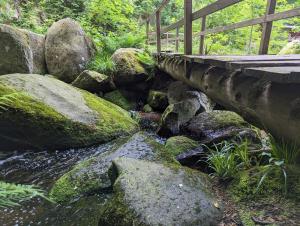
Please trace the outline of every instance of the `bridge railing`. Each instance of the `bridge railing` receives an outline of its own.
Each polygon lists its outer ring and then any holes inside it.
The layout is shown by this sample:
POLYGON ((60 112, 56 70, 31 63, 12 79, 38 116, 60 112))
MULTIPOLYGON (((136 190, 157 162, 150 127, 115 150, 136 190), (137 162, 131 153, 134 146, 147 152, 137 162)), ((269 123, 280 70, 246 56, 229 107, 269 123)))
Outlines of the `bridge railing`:
POLYGON ((178 52, 179 41, 183 38, 180 37, 179 28, 184 27, 183 41, 184 43, 184 54, 188 55, 192 54, 193 37, 192 24, 195 20, 201 19, 201 31, 196 34, 200 39, 199 50, 199 55, 204 55, 204 44, 206 35, 223 32, 240 28, 261 24, 263 29, 262 32, 259 50, 259 54, 268 54, 269 43, 272 30, 272 25, 273 21, 285 19, 300 16, 300 7, 289 10, 283 12, 275 13, 276 0, 267 0, 265 15, 260 17, 239 22, 223 26, 215 27, 210 29, 206 29, 206 17, 209 15, 233 5, 241 2, 244 0, 219 0, 197 11, 193 12, 192 5, 192 0, 184 0, 184 17, 175 23, 163 28, 161 26, 161 13, 170 0, 163 0, 161 4, 152 15, 149 16, 146 21, 146 32, 148 43, 154 43, 149 39, 153 36, 156 36, 156 40, 157 52, 160 53, 162 48, 162 37, 167 35, 167 44, 171 41, 175 41, 176 45, 176 51, 178 52), (150 20, 155 17, 156 31, 150 33, 149 29, 150 25, 150 20), (169 32, 176 29, 176 37, 172 39, 169 39, 169 32))

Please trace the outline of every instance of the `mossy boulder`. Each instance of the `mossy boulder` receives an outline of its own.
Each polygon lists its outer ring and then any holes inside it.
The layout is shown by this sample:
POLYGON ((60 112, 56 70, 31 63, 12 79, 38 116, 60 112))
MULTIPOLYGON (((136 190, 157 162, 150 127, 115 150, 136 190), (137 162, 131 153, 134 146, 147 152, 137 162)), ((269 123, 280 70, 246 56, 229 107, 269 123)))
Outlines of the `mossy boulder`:
POLYGON ((45 54, 47 66, 49 73, 55 76, 59 79, 66 82, 70 83, 74 81, 79 74, 85 70, 88 63, 92 57, 95 51, 94 46, 91 40, 87 37, 85 33, 79 24, 75 21, 69 18, 56 21, 48 30, 46 37, 45 48, 45 54))
POLYGON ((167 151, 164 146, 158 143, 152 138, 149 137, 144 133, 139 132, 126 141, 124 139, 117 142, 109 151, 81 162, 70 171, 57 180, 50 192, 50 197, 57 201, 62 202, 69 201, 81 195, 92 192, 96 190, 103 190, 111 187, 111 182, 109 178, 109 168, 113 160, 118 157, 126 157, 166 163, 179 164, 167 151))
POLYGON ((130 100, 126 97, 125 96, 120 90, 116 90, 105 94, 103 98, 117 105, 126 110, 134 110, 136 107, 136 103, 130 100))
POLYGON ((200 172, 186 168, 163 164, 160 164, 147 161, 127 158, 118 158, 113 161, 113 165, 111 169, 111 177, 114 184, 113 188, 114 192, 113 198, 104 205, 102 213, 100 217, 99 225, 114 226, 127 226, 138 225, 145 226, 168 225, 198 225, 205 226, 216 225, 220 222, 222 215, 222 210, 221 205, 215 198, 212 192, 212 188, 208 176, 200 172))
POLYGON ((142 63, 139 59, 139 54, 143 54, 143 51, 138 49, 130 48, 123 48, 119 49, 113 54, 112 59, 115 65, 115 74, 114 79, 115 83, 119 86, 126 86, 126 83, 127 84, 137 83, 145 81, 149 78, 149 75, 146 69, 142 63))
POLYGON ((293 40, 293 41, 288 43, 278 54, 279 55, 297 54, 300 54, 300 40, 293 40))
POLYGON ((168 104, 168 100, 167 93, 161 91, 151 90, 149 92, 147 103, 155 110, 159 111, 163 111, 167 108, 168 104))
POLYGON ((165 148, 175 157, 183 153, 196 148, 200 146, 198 142, 187 137, 183 136, 175 136, 170 138, 166 141, 165 148))
POLYGON ((26 73, 45 74, 46 72, 45 56, 44 52, 45 42, 45 36, 33 33, 25 30, 19 29, 6 25, 0 24, 0 49, 1 47, 0 56, 0 75, 10 74, 15 73, 26 73))
POLYGON ((85 91, 77 89, 65 83, 51 77, 31 74, 11 74, 0 76, 0 149, 11 151, 17 149, 23 150, 27 148, 36 149, 58 149, 89 146, 95 144, 106 142, 119 136, 129 134, 137 129, 137 124, 129 115, 129 113, 117 106, 85 91))
POLYGON ((222 140, 229 139, 239 136, 255 140, 256 135, 249 125, 242 117, 237 114, 233 112, 227 111, 222 111, 217 110, 210 112, 204 112, 199 114, 193 118, 188 122, 181 127, 181 133, 187 135, 192 138, 199 141, 206 143, 212 143, 221 142, 222 140))
POLYGON ((78 88, 86 90, 93 93, 105 93, 111 91, 115 89, 115 87, 111 78, 111 77, 99 73, 94 71, 84 70, 72 83, 72 85, 78 88))
POLYGON ((148 104, 147 104, 143 106, 143 110, 146 114, 147 113, 153 112, 153 111, 152 107, 148 104))

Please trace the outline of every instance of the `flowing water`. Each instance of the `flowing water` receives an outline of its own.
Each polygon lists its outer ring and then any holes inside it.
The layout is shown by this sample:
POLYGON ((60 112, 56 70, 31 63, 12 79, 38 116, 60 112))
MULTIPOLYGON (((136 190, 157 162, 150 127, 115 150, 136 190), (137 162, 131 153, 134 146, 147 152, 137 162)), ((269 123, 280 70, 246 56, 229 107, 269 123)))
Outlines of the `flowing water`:
MULTIPOLYGON (((26 151, 10 154, 0 153, 0 180, 3 181, 21 184, 33 184, 38 186, 48 192, 55 181, 78 162, 86 158, 97 155, 113 147, 114 143, 110 143, 90 148, 73 149, 62 151, 49 152, 45 151, 41 152, 26 151)), ((110 195, 103 193, 80 198, 72 203, 65 205, 55 204, 40 198, 36 198, 30 201, 23 203, 20 207, 6 208, 0 208, 0 226, 43 225, 97 225, 97 214, 102 206, 110 195)))

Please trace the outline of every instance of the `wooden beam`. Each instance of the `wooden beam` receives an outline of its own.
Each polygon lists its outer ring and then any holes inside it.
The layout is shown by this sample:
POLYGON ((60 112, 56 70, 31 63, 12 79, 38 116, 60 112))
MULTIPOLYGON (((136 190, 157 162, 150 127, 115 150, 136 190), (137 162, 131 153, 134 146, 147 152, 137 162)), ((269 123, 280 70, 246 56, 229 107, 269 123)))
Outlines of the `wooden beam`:
MULTIPOLYGON (((261 40, 260 44, 259 53, 260 55, 269 53, 268 52, 269 43, 270 39, 272 30, 272 20, 271 22, 267 22, 263 23, 263 27, 261 40)), ((276 0, 268 0, 267 2, 267 6, 265 16, 276 13, 275 12, 276 4, 276 0)))
POLYGON ((163 0, 161 4, 159 6, 155 11, 154 13, 150 15, 147 19, 149 20, 154 17, 156 17, 157 12, 161 12, 164 7, 168 4, 170 0, 163 0))
POLYGON ((188 54, 192 54, 192 0, 184 0, 184 53, 188 55, 188 54))
POLYGON ((230 30, 232 30, 245 27, 254 25, 261 24, 265 22, 274 21, 278 20, 285 19, 297 16, 300 16, 300 7, 294 9, 265 16, 257 18, 244 21, 237 23, 224 26, 217 27, 212 29, 208 29, 202 32, 200 32, 196 35, 204 35, 209 34, 218 33, 230 30))
POLYGON ((242 0, 219 0, 215 2, 193 13, 192 18, 193 21, 201 18, 208 15, 221 10, 235 4, 244 1, 242 0))
POLYGON ((151 21, 147 20, 146 25, 146 44, 149 44, 149 32, 150 22, 151 21))
POLYGON ((160 11, 157 11, 156 14, 156 30, 157 46, 157 52, 160 53, 161 51, 161 28, 160 21, 161 23, 160 16, 160 11))
MULTIPOLYGON (((204 51, 204 45, 205 35, 200 35, 200 40, 199 53, 200 55, 204 55, 205 54, 204 51)), ((201 30, 202 32, 205 31, 206 25, 206 16, 203 16, 202 19, 201 26, 201 30)))
POLYGON ((177 26, 176 31, 176 42, 175 47, 177 53, 179 50, 179 29, 177 26))

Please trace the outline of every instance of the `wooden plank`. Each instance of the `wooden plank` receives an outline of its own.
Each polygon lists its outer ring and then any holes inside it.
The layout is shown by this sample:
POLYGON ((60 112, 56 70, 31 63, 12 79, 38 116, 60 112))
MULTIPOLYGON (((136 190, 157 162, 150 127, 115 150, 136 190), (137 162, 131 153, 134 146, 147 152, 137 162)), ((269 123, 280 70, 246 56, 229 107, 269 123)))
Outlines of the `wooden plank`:
POLYGON ((177 26, 176 31, 176 37, 175 50, 177 53, 179 50, 179 29, 177 26))
POLYGON ((160 53, 161 51, 161 27, 160 23, 161 21, 160 17, 160 13, 158 10, 156 13, 156 33, 157 41, 156 39, 157 45, 157 52, 160 53))
POLYGON ((300 66, 300 60, 295 60, 279 61, 276 60, 272 61, 246 61, 230 62, 226 63, 226 69, 231 70, 235 70, 252 67, 274 67, 293 66, 300 66))
POLYGON ((210 64, 214 66, 223 67, 221 68, 226 68, 226 64, 229 62, 233 62, 254 61, 295 61, 300 60, 300 55, 258 55, 242 56, 238 55, 232 56, 208 56, 188 55, 184 55, 183 58, 188 61, 191 61, 204 64, 210 64))
MULTIPOLYGON (((204 43, 205 37, 204 35, 200 35, 200 40, 199 53, 200 55, 204 55, 204 43)), ((206 25, 206 16, 203 16, 202 18, 201 27, 201 31, 205 31, 206 25)))
POLYGON ((151 21, 147 20, 146 25, 146 44, 149 44, 149 40, 150 42, 149 37, 149 32, 150 22, 151 21))
POLYGON ((215 2, 193 13, 192 18, 193 21, 198 19, 204 16, 206 16, 213 13, 221 10, 237 3, 241 2, 243 0, 219 0, 215 2))
POLYGON ((254 25, 261 24, 265 22, 275 21, 278 20, 285 19, 297 16, 300 16, 300 7, 294 9, 265 16, 240 22, 224 26, 216 27, 217 28, 208 29, 202 32, 198 32, 200 33, 196 34, 197 36, 202 35, 217 33, 223 32, 225 31, 232 30, 245 27, 254 25))
POLYGON ((184 0, 184 53, 187 54, 192 54, 192 0, 184 0))
POLYGON ((177 22, 166 27, 162 28, 162 32, 164 33, 168 32, 177 28, 179 28, 183 26, 184 26, 184 19, 182 19, 178 21, 177 22))
MULTIPOLYGON (((267 54, 272 30, 272 21, 264 23, 263 22, 263 27, 261 39, 259 51, 259 54, 267 54)), ((276 0, 268 0, 267 3, 266 13, 265 16, 276 13, 275 12, 276 4, 276 0)))
POLYGON ((263 78, 270 81, 280 83, 300 83, 300 66, 298 67, 265 67, 247 68, 243 69, 243 73, 248 76, 259 78, 263 78))

